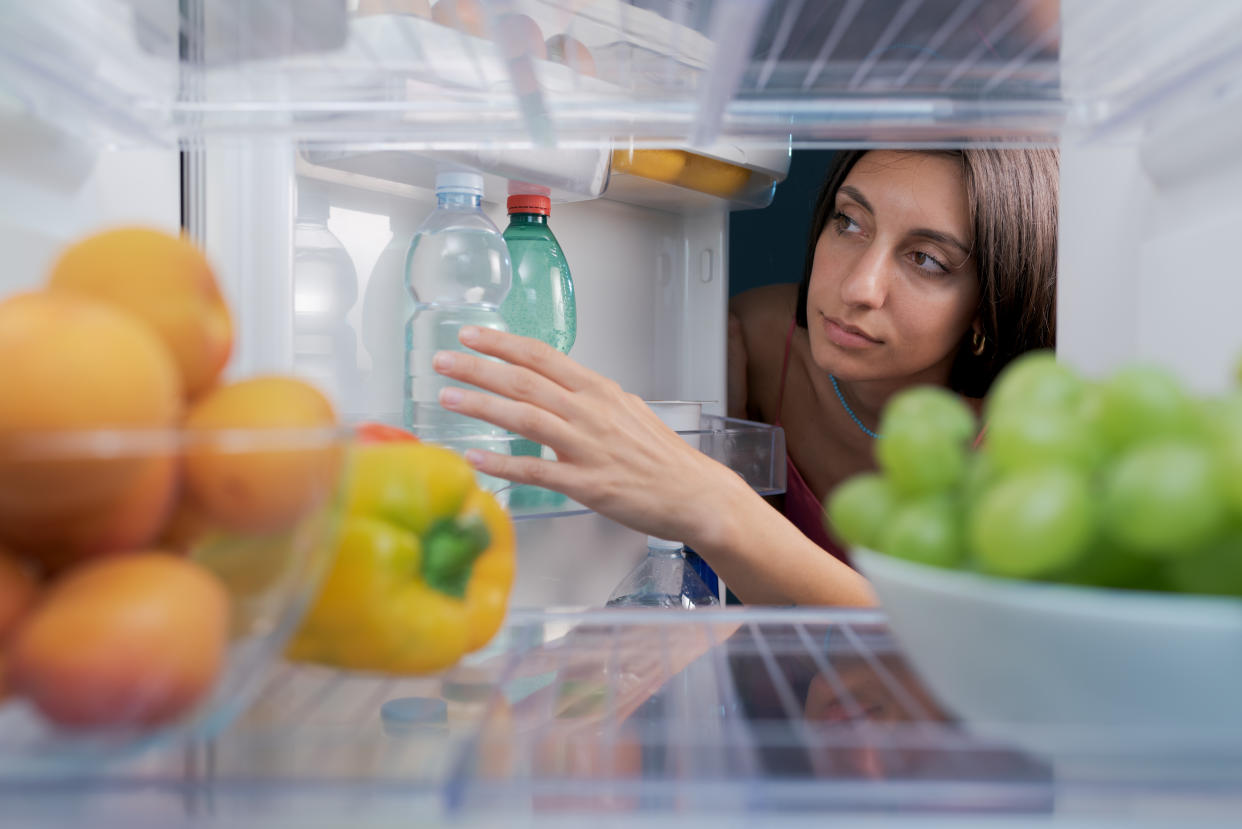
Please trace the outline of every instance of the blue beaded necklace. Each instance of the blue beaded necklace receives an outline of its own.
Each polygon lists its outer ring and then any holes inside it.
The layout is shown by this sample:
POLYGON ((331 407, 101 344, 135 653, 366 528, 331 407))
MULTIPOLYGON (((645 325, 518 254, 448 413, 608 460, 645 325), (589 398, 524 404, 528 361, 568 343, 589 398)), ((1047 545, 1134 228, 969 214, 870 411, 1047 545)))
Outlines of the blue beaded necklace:
POLYGON ((830 379, 835 392, 842 405, 847 413, 859 428, 866 434, 874 439, 880 439, 882 436, 865 426, 846 401, 841 391, 837 380, 834 375, 830 375, 830 379))

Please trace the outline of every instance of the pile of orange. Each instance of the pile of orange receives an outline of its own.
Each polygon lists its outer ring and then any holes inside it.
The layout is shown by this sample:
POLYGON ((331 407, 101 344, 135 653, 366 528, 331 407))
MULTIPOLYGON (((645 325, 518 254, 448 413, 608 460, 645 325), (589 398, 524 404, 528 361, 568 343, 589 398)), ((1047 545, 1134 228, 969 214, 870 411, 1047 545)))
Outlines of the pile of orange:
POLYGON ((207 696, 227 657, 232 586, 186 554, 205 533, 224 531, 252 537, 284 530, 331 497, 340 463, 339 446, 272 447, 253 437, 265 430, 333 429, 334 409, 318 390, 294 378, 271 375, 227 383, 221 378, 233 347, 232 317, 204 253, 186 239, 149 228, 121 228, 92 236, 64 250, 41 289, 0 300, 0 623, 0 692, 25 697, 52 723, 73 728, 153 726, 185 717, 207 696), (227 437, 250 437, 253 447, 240 450, 227 437))

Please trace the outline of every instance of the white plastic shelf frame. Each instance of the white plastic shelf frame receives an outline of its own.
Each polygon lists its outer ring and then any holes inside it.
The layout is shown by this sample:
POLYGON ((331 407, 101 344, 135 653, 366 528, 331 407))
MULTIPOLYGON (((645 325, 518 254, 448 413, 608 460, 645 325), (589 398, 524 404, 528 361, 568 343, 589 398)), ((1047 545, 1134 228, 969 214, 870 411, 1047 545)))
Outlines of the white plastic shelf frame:
POLYGON ((636 146, 704 146, 720 142, 830 146, 868 144, 1054 143, 1065 127, 1091 133, 1143 117, 1171 102, 1236 103, 1242 40, 1242 7, 1228 0, 1196 3, 1192 14, 1176 4, 1115 0, 719 0, 482 0, 486 37, 475 37, 411 15, 351 16, 347 0, 46 0, 6 6, 0 30, 0 87, 21 106, 78 134, 112 141, 277 135, 316 145, 421 149, 551 146, 578 148, 620 138, 636 146), (569 34, 591 49, 599 77, 523 53, 505 14, 528 14, 546 36, 569 34))
POLYGON ((1242 803, 1242 752, 1163 767, 1146 757, 1039 757, 973 736, 943 714, 906 664, 877 611, 739 608, 685 612, 648 610, 512 611, 502 632, 488 648, 440 676, 412 680, 343 673, 310 666, 277 665, 250 710, 223 734, 184 750, 165 750, 134 763, 71 778, 0 779, 0 811, 11 820, 82 817, 134 826, 134 820, 313 821, 359 826, 448 824, 456 826, 707 825, 820 825, 825 816, 882 819, 885 825, 957 825, 982 818, 1010 825, 1106 824, 1175 815, 1178 825, 1228 825, 1242 803))

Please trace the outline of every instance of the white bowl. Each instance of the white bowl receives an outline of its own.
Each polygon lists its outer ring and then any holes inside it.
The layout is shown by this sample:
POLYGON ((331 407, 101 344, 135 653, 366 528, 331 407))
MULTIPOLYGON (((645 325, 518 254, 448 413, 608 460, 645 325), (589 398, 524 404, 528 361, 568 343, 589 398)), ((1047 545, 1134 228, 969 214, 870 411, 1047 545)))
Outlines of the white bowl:
POLYGON ((903 651, 931 692, 972 731, 1048 754, 1144 752, 1166 756, 1226 751, 1233 756, 1242 755, 1242 601, 1226 598, 1140 592, 1010 580, 923 565, 860 549, 854 559, 873 585, 903 651))

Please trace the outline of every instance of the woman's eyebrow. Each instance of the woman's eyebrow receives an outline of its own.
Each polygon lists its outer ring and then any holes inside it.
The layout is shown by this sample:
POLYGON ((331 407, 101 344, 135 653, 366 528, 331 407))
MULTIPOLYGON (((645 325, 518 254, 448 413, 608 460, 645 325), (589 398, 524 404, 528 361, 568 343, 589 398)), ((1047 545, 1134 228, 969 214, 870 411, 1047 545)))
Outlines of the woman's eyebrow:
POLYGON ((864 209, 873 215, 875 211, 871 204, 861 192, 852 186, 848 185, 842 185, 838 190, 838 192, 847 196, 851 199, 856 202, 864 209))
POLYGON ((950 234, 930 229, 918 228, 910 231, 910 235, 922 237, 943 244, 951 245, 960 249, 968 257, 971 251, 969 246, 950 234))

